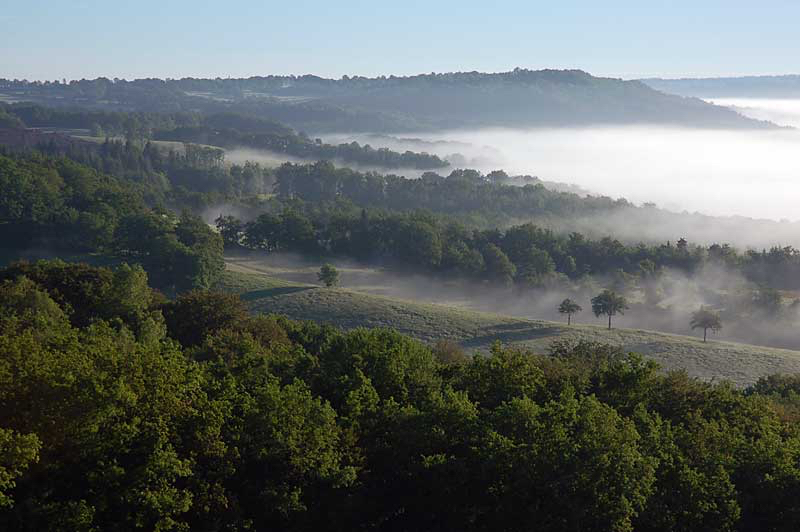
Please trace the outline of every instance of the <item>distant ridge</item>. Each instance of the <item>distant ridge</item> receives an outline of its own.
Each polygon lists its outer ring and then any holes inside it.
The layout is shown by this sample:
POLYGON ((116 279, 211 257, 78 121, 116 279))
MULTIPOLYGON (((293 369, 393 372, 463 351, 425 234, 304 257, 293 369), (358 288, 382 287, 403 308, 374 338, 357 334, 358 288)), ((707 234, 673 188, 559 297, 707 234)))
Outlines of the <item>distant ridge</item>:
POLYGON ((407 132, 421 130, 485 127, 550 127, 604 124, 667 124, 696 127, 731 128, 765 128, 773 125, 746 118, 729 109, 712 105, 695 98, 685 98, 661 92, 642 82, 593 76, 581 70, 530 70, 518 68, 511 71, 496 73, 466 72, 420 74, 415 76, 343 77, 339 79, 328 79, 313 75, 291 76, 263 76, 235 79, 144 79, 129 81, 102 78, 63 83, 0 80, 0 100, 28 100, 48 105, 90 107, 144 111, 197 111, 205 113, 229 111, 280 121, 300 130, 316 132, 337 131, 407 132))
POLYGON ((800 98, 800 75, 792 74, 790 75, 776 75, 700 78, 684 78, 672 79, 656 78, 642 79, 641 81, 654 89, 676 95, 700 97, 751 97, 774 98, 800 98))

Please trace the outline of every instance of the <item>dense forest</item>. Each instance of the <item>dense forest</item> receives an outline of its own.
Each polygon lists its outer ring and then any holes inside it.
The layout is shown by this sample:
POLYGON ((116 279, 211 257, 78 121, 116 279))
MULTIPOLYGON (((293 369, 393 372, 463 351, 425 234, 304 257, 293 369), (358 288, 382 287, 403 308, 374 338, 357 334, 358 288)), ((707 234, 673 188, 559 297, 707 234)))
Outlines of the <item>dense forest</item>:
POLYGON ((739 272, 757 284, 771 283, 781 289, 796 289, 800 273, 800 251, 790 246, 741 252, 727 245, 699 246, 681 238, 674 242, 651 245, 641 243, 630 245, 610 237, 593 239, 576 232, 561 235, 529 223, 504 229, 476 230, 451 219, 428 212, 400 212, 375 209, 358 209, 348 203, 328 204, 305 204, 294 202, 274 202, 282 211, 263 214, 246 223, 231 216, 221 216, 216 223, 227 246, 234 250, 238 247, 269 251, 285 251, 350 257, 367 261, 386 261, 415 271, 489 279, 502 283, 520 282, 535 285, 546 282, 549 276, 561 275, 575 279, 585 276, 620 272, 640 277, 657 276, 660 270, 667 268, 691 274, 711 264, 739 272))
POLYGON ((472 222, 481 211, 489 218, 497 212, 512 217, 548 220, 588 214, 601 215, 630 204, 601 197, 584 197, 550 190, 539 184, 520 187, 502 184, 507 177, 501 170, 485 176, 473 170, 456 170, 446 177, 428 173, 417 179, 361 173, 346 169, 337 169, 325 162, 312 165, 283 164, 275 173, 275 190, 280 201, 272 203, 274 211, 246 223, 231 217, 220 219, 218 225, 229 247, 239 245, 255 249, 324 252, 364 259, 391 259, 419 271, 469 275, 509 282, 516 278, 535 283, 554 272, 572 277, 621 271, 646 277, 665 267, 693 273, 711 262, 732 269, 761 284, 772 282, 779 288, 795 289, 800 278, 800 251, 790 246, 741 252, 726 244, 694 245, 679 236, 675 242, 627 244, 611 237, 593 239, 579 233, 560 234, 530 223, 478 231, 472 222), (306 226, 306 235, 300 238, 289 227, 306 226))
POLYGON ((800 436, 798 422, 800 382, 794 377, 768 377, 746 390, 695 381, 682 372, 660 372, 656 364, 600 344, 555 344, 547 356, 496 346, 489 355, 470 358, 450 343, 427 347, 387 329, 347 331, 270 316, 250 316, 234 296, 194 290, 169 301, 149 288, 144 270, 123 265, 114 270, 55 262, 15 265, 0 272, 0 519, 3 530, 246 530, 521 530, 584 531, 792 531, 800 521, 797 499, 800 488, 800 436))
POLYGON ((255 164, 225 165, 221 150, 186 144, 183 154, 133 142, 109 141, 102 144, 86 143, 40 146, 50 156, 15 154, 2 158, 5 195, 0 212, 7 250, 46 249, 105 254, 119 260, 142 262, 157 287, 169 291, 209 286, 222 268, 222 243, 233 253, 243 249, 296 252, 313 257, 344 257, 416 273, 517 287, 521 290, 552 289, 568 292, 595 290, 598 283, 630 295, 655 311, 666 298, 671 278, 678 272, 690 278, 712 268, 740 275, 751 284, 726 293, 708 291, 707 301, 725 309, 728 323, 794 318, 796 306, 777 290, 795 290, 800 271, 800 252, 789 245, 742 252, 726 244, 696 245, 682 238, 662 243, 628 243, 612 237, 591 237, 577 232, 563 233, 530 223, 498 228, 514 217, 546 221, 590 214, 600 215, 631 206, 625 202, 552 191, 540 185, 508 186, 506 174, 455 170, 445 177, 430 173, 417 180, 341 169, 324 162, 308 165, 286 164, 274 171, 255 164), (224 215, 217 219, 218 234, 212 233, 198 215, 219 202, 246 218, 224 215))
POLYGON ((748 119, 726 108, 714 106, 697 99, 688 99, 661 93, 640 82, 598 77, 576 70, 537 70, 516 69, 508 72, 494 73, 467 72, 423 74, 409 77, 385 76, 374 78, 344 76, 337 80, 312 76, 269 76, 240 79, 142 79, 130 81, 117 79, 34 81, 0 79, 0 94, 12 100, 31 101, 52 106, 78 105, 103 109, 169 112, 199 110, 207 114, 230 111, 280 121, 300 130, 313 131, 401 132, 460 127, 519 127, 564 125, 665 123, 690 126, 743 128, 766 127, 764 123, 748 119))
POLYGON ((221 237, 197 216, 185 211, 180 215, 147 206, 143 200, 142 187, 101 173, 65 158, 52 159, 37 155, 22 157, 0 156, 0 229, 3 252, 10 253, 39 248, 64 253, 102 253, 143 265, 159 288, 173 292, 210 286, 223 269, 221 237))
POLYGON ((439 169, 450 165, 435 155, 407 151, 400 153, 384 148, 373 149, 370 145, 353 142, 337 145, 326 144, 320 139, 311 139, 304 133, 297 133, 287 126, 273 121, 232 113, 217 113, 206 116, 195 113, 171 113, 96 111, 73 108, 67 109, 49 108, 31 104, 0 104, 0 127, 24 127, 78 130, 95 137, 124 137, 127 141, 156 139, 215 146, 229 149, 244 148, 267 151, 302 159, 319 160, 339 160, 347 163, 385 168, 439 169))

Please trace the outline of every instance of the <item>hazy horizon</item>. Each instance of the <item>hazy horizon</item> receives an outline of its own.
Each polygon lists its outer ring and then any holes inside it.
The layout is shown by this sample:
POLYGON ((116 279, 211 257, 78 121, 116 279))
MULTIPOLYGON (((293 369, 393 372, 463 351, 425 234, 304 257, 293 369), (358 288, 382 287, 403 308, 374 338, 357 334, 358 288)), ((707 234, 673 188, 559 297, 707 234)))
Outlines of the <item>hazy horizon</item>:
POLYGON ((700 4, 686 0, 646 5, 628 0, 600 4, 574 0, 556 4, 511 0, 497 4, 453 2, 380 3, 365 9, 361 2, 343 1, 334 10, 320 0, 304 0, 275 7, 269 2, 234 0, 221 9, 215 4, 199 4, 184 0, 169 2, 142 1, 135 4, 110 4, 93 0, 63 3, 35 0, 8 4, 0 14, 4 30, 0 77, 44 79, 111 77, 239 77, 269 73, 313 73, 322 76, 412 74, 435 71, 505 71, 517 66, 533 68, 580 68, 596 75, 634 79, 650 77, 698 77, 788 72, 787 65, 795 65, 799 49, 795 22, 800 19, 800 4, 711 0, 700 4), (175 27, 192 27, 192 32, 173 32, 175 27), (757 30, 758 38, 746 38, 757 30), (300 30, 306 38, 297 39, 300 30))

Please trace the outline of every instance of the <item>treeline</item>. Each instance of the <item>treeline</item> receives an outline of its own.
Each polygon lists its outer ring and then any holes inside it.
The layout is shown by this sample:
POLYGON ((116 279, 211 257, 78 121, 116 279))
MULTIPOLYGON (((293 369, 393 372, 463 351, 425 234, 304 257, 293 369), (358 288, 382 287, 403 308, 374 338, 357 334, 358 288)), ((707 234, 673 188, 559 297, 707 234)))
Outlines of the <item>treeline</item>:
POLYGON ((740 253, 728 245, 694 246, 682 238, 674 243, 629 245, 610 237, 591 239, 575 231, 565 236, 529 223, 502 230, 496 229, 483 230, 473 229, 451 218, 422 211, 404 212, 355 208, 349 203, 305 204, 288 201, 279 204, 283 211, 263 214, 246 224, 232 216, 222 216, 216 222, 227 247, 271 251, 291 251, 314 255, 330 255, 347 257, 367 262, 385 262, 417 272, 492 281, 502 284, 517 283, 524 286, 543 286, 566 278, 577 280, 587 276, 609 276, 616 284, 639 283, 651 298, 657 298, 657 283, 663 270, 667 268, 691 274, 709 265, 715 265, 739 272, 753 282, 783 288, 797 287, 800 276, 800 251, 791 247, 775 247, 769 250, 740 253))
POLYGON ((312 140, 306 135, 274 121, 233 113, 217 113, 206 115, 185 112, 167 113, 113 111, 50 108, 28 103, 0 104, 0 128, 3 124, 3 115, 17 121, 7 125, 43 128, 84 129, 92 136, 123 137, 127 140, 145 140, 152 139, 211 145, 226 148, 248 148, 266 150, 299 158, 341 160, 350 163, 387 168, 437 169, 447 167, 449 163, 435 155, 408 151, 401 153, 384 148, 375 149, 368 145, 363 146, 356 142, 337 145, 325 144, 319 139, 312 140))
POLYGON ((166 149, 150 142, 142 144, 137 142, 106 139, 104 143, 76 142, 61 143, 47 142, 38 144, 35 150, 53 157, 66 157, 96 170, 136 184, 141 188, 148 202, 152 204, 163 203, 178 209, 185 207, 199 212, 212 205, 229 201, 242 201, 264 194, 272 194, 275 178, 273 170, 256 163, 226 164, 224 150, 212 147, 187 144, 174 148, 166 149))
POLYGON ((170 129, 198 124, 200 120, 199 115, 185 112, 166 113, 115 111, 75 108, 61 108, 47 107, 30 103, 20 103, 10 104, 0 103, 0 107, 6 114, 16 117, 24 126, 38 128, 82 129, 95 136, 117 136, 129 139, 144 139, 151 138, 155 130, 170 129))
POLYGON ((63 253, 99 253, 143 264, 156 286, 170 292, 210 286, 223 270, 221 238, 200 219, 186 211, 179 217, 166 210, 147 207, 141 186, 99 172, 66 158, 52 158, 34 154, 25 156, 0 156, 0 241, 5 252, 21 253, 39 250, 63 253))
POLYGON ((466 357, 451 343, 429 348, 390 330, 341 330, 269 316, 250 316, 235 296, 195 291, 168 302, 149 288, 143 270, 124 266, 114 271, 56 262, 18 265, 0 272, 0 526, 4 530, 333 530, 598 531, 795 531, 800 523, 800 380, 795 376, 771 376, 742 391, 723 383, 702 383, 679 371, 663 373, 654 362, 598 344, 554 344, 548 357, 496 345, 487 356, 466 357))
POLYGON ((641 82, 595 77, 578 70, 546 70, 532 71, 518 68, 508 72, 495 73, 463 72, 368 78, 358 76, 327 79, 312 75, 296 76, 271 76, 234 79, 140 79, 131 81, 102 78, 64 82, 33 82, 0 79, 0 89, 12 90, 15 96, 55 106, 67 105, 169 112, 200 109, 207 114, 226 111, 278 120, 300 130, 374 132, 437 130, 471 127, 516 127, 613 124, 643 124, 666 123, 707 127, 764 127, 763 123, 746 119, 730 110, 712 106, 699 100, 676 97, 653 90, 641 82))
POLYGON ((341 198, 347 199, 360 206, 402 210, 425 209, 445 214, 472 215, 479 213, 488 219, 506 221, 515 217, 561 217, 598 214, 632 205, 624 200, 613 200, 607 197, 580 196, 576 194, 551 190, 539 183, 522 186, 508 186, 509 176, 501 170, 484 175, 475 170, 454 170, 446 176, 427 171, 418 179, 409 179, 401 176, 359 172, 346 168, 336 168, 328 162, 321 161, 314 164, 284 164, 276 172, 276 192, 285 198, 294 198, 309 202, 330 201, 341 198))
POLYGON ((319 138, 312 140, 304 134, 242 131, 230 128, 222 128, 210 125, 179 128, 157 132, 154 139, 177 141, 218 146, 230 149, 245 148, 264 150, 299 158, 317 160, 339 160, 349 163, 393 169, 400 168, 409 168, 426 170, 443 168, 449 166, 448 162, 428 153, 416 153, 408 150, 402 153, 393 151, 387 148, 372 148, 369 144, 361 145, 357 142, 334 145, 324 143, 319 138))

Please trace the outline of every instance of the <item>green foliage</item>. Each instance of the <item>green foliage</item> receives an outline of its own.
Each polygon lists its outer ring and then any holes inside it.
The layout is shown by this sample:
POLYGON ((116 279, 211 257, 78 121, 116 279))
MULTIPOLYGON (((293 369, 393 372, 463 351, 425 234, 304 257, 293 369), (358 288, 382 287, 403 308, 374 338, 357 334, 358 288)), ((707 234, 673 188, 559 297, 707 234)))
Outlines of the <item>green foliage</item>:
POLYGON ((790 531, 800 522, 800 433, 797 429, 799 386, 796 376, 769 376, 747 390, 693 380, 681 372, 664 372, 653 362, 604 344, 556 343, 548 357, 496 344, 487 355, 445 357, 446 345, 432 349, 389 329, 357 329, 350 332, 273 316, 250 316, 236 297, 195 290, 165 303, 148 286, 142 268, 122 266, 115 271, 57 262, 15 266, 0 273, 0 526, 4 530, 353 530, 495 530, 654 531, 669 530, 790 531))
POLYGON ((558 312, 562 314, 566 314, 568 317, 568 324, 572 323, 571 322, 571 316, 583 310, 581 306, 575 302, 568 298, 565 298, 560 304, 558 308, 558 312))
POLYGON ((323 283, 327 287, 332 287, 338 285, 339 279, 339 274, 337 269, 330 263, 326 263, 321 266, 317 276, 319 281, 323 283))
POLYGON ((0 511, 7 507, 13 507, 14 502, 9 494, 16 486, 15 479, 23 474, 28 467, 39 460, 40 441, 35 434, 29 434, 23 435, 11 430, 0 428, 0 511))
POLYGON ((619 314, 623 314, 628 307, 625 297, 611 290, 605 290, 591 299, 592 309, 595 316, 608 315, 608 328, 611 329, 611 320, 614 315, 619 314))
POLYGON ((507 285, 511 284, 516 273, 516 266, 511 262, 506 254, 495 244, 489 243, 484 250, 483 256, 486 267, 486 273, 488 278, 496 282, 507 285))
POLYGON ((317 160, 342 160, 349 163, 386 168, 401 168, 434 169, 446 167, 450 164, 435 155, 407 151, 401 153, 385 148, 374 149, 369 144, 361 145, 357 142, 335 145, 314 141, 283 126, 238 115, 229 114, 225 116, 212 115, 203 119, 204 125, 179 127, 171 130, 160 130, 155 133, 155 139, 217 146, 234 149, 244 147, 284 154, 297 158, 317 160))
POLYGON ((162 308, 169 336, 179 341, 182 345, 189 346, 199 345, 206 336, 226 328, 232 328, 244 320, 246 313, 246 308, 237 296, 214 292, 192 291, 181 295, 173 301, 166 303, 162 308))
POLYGON ((155 285, 166 290, 177 291, 210 287, 224 269, 222 258, 222 238, 196 216, 185 212, 180 218, 148 209, 133 185, 102 174, 66 159, 48 159, 37 156, 12 158, 0 156, 0 183, 4 191, 0 200, 0 232, 4 239, 4 246, 20 250, 42 245, 57 250, 101 252, 119 256, 125 260, 142 264, 155 285))

